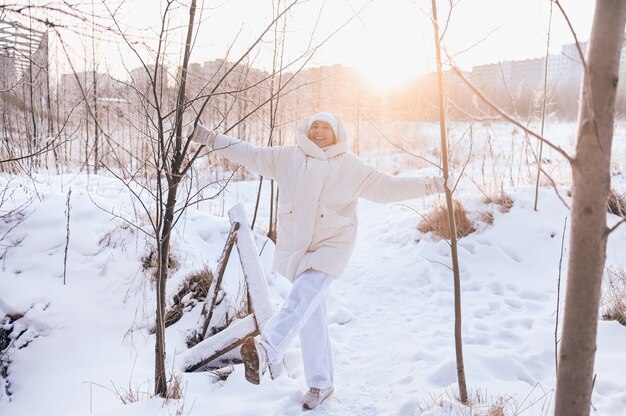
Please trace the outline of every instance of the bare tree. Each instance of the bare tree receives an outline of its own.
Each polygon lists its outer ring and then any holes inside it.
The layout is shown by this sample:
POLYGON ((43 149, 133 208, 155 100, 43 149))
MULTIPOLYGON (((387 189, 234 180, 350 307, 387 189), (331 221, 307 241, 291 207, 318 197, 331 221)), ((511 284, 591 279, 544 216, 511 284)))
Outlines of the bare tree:
MULTIPOLYGON (((168 390, 165 360, 165 336, 166 286, 170 264, 171 236, 179 214, 177 201, 180 183, 198 156, 199 150, 189 155, 189 139, 183 136, 183 114, 188 105, 185 95, 187 72, 195 22, 196 0, 191 0, 184 51, 177 86, 176 99, 172 103, 169 98, 164 60, 170 16, 175 5, 173 1, 167 1, 163 10, 159 35, 153 63, 147 62, 131 40, 120 29, 113 12, 111 18, 128 45, 142 64, 141 70, 135 73, 137 78, 134 89, 139 99, 139 107, 143 110, 141 119, 145 120, 143 127, 139 126, 139 131, 151 145, 151 153, 139 168, 146 176, 150 173, 150 179, 141 184, 136 172, 129 172, 130 182, 125 182, 132 192, 133 185, 138 185, 142 191, 152 196, 155 203, 153 208, 146 203, 138 192, 133 192, 150 219, 151 231, 147 232, 155 241, 154 263, 155 269, 156 307, 155 332, 156 336, 155 351, 155 395, 167 397, 168 390), (149 183, 154 182, 155 190, 149 183)), ((112 168, 104 166, 112 173, 122 179, 112 168)), ((99 122, 94 115, 94 122, 99 122)))
POLYGON ((438 21, 436 0, 432 0, 432 18, 434 33, 434 37, 436 52, 440 132, 441 140, 441 153, 443 174, 445 181, 445 191, 448 215, 448 219, 450 226, 450 242, 454 281, 455 331, 455 347, 456 357, 457 379, 459 386, 459 398, 462 403, 467 404, 468 398, 463 357, 462 338, 461 284, 455 221, 453 200, 452 196, 453 188, 449 182, 448 148, 447 144, 445 114, 445 105, 443 85, 443 77, 439 28, 438 21))
POLYGON ((607 203, 610 187, 610 164, 615 112, 615 104, 621 49, 623 45, 626 16, 626 2, 619 0, 605 0, 596 2, 592 31, 588 47, 579 110, 576 156, 571 163, 573 179, 569 267, 566 293, 562 336, 559 355, 555 409, 555 414, 559 416, 589 415, 593 382, 593 376, 601 285, 606 256, 606 242, 611 231, 606 225, 607 203))
MULTIPOLYGON (((138 200, 149 219, 150 227, 145 231, 155 242, 154 258, 156 294, 155 394, 166 397, 168 393, 167 378, 165 367, 165 339, 166 285, 170 266, 171 236, 176 224, 195 196, 189 185, 182 193, 180 185, 187 184, 185 177, 202 153, 202 147, 194 148, 183 126, 185 112, 195 112, 194 124, 198 122, 205 108, 219 96, 238 96, 248 89, 247 85, 227 82, 231 78, 236 78, 247 72, 242 63, 262 41, 263 37, 299 0, 294 0, 277 15, 235 63, 228 63, 225 59, 217 70, 217 80, 213 82, 208 93, 203 87, 196 97, 189 97, 186 92, 190 54, 192 49, 196 0, 191 1, 185 46, 180 71, 172 76, 165 66, 166 48, 171 31, 169 24, 173 10, 179 4, 171 0, 166 2, 162 14, 160 31, 157 40, 157 45, 150 62, 143 59, 143 54, 137 47, 135 42, 121 30, 113 12, 109 13, 125 42, 142 64, 140 69, 132 71, 134 79, 129 86, 138 97, 134 104, 140 114, 137 131, 148 145, 146 155, 132 156, 140 162, 136 171, 127 171, 122 165, 122 174, 105 165, 109 172, 116 176, 125 183, 138 200), (176 99, 170 100, 169 77, 176 77, 176 99), (202 105, 197 111, 193 105, 202 101, 202 105), (146 201, 144 195, 149 195, 154 205, 146 201)), ((257 103, 245 114, 237 114, 234 122, 225 131, 234 129, 250 116, 261 109, 272 99, 273 95, 267 99, 257 103)), ((223 104, 222 123, 237 107, 235 101, 229 102, 223 101, 219 106, 223 104)))

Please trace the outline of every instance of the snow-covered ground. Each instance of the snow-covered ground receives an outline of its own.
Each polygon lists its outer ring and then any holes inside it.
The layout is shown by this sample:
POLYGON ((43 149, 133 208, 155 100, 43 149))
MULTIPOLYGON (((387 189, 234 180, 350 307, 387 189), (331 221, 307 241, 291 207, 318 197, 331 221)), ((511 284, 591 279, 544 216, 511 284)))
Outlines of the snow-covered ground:
MULTIPOLYGON (((362 200, 359 206, 360 229, 356 248, 348 271, 331 286, 329 317, 335 365, 335 393, 311 415, 372 415, 431 416, 480 414, 499 401, 506 403, 507 414, 538 415, 552 414, 555 382, 555 334, 559 274, 562 294, 567 273, 567 246, 559 269, 563 237, 568 243, 568 210, 550 187, 541 189, 538 212, 533 210, 533 188, 523 184, 504 189, 514 202, 509 212, 503 212, 498 205, 483 203, 483 196, 464 178, 459 195, 477 223, 478 231, 460 240, 465 371, 474 409, 462 408, 453 397, 457 393, 454 342, 453 286, 448 243, 415 230, 421 215, 440 200, 435 196, 385 206, 362 200), (492 215, 492 224, 477 220, 492 215)), ((145 234, 122 219, 144 226, 148 223, 126 188, 113 178, 81 174, 12 180, 1 205, 4 213, 29 201, 19 214, 8 215, 1 225, 0 318, 9 314, 15 322, 2 321, 4 328, 12 328, 0 371, 0 416, 51 415, 221 415, 299 415, 305 386, 297 339, 286 355, 286 372, 274 381, 266 377, 259 387, 245 382, 242 364, 226 368, 232 372, 225 381, 212 372, 180 373, 175 357, 186 348, 187 331, 196 328, 201 309, 198 304, 167 330, 168 369, 181 379, 182 399, 165 400, 153 397, 154 335, 150 334, 155 302, 149 273, 141 263, 151 247, 145 234), (66 243, 66 203, 70 188, 70 234, 64 283, 64 259, 66 243)), ((177 264, 167 285, 170 302, 184 278, 207 265, 214 269, 231 225, 221 211, 241 200, 251 218, 257 181, 232 183, 224 195, 188 210, 176 229, 173 244, 177 264)), ((626 328, 615 322, 600 321, 592 414, 611 416, 626 414, 626 361, 623 357, 626 328)), ((626 227, 620 228, 609 237, 607 265, 625 267, 626 227)), ((242 275, 233 256, 224 279, 224 289, 232 298, 221 312, 236 309, 242 275)), ((289 281, 268 272, 272 300, 277 306, 289 291, 289 281)), ((274 247, 258 232, 257 244, 263 248, 262 261, 268 271, 274 247)), ((261 209, 258 228, 267 227, 267 210, 261 209)), ((566 187, 560 191, 567 203, 566 187)))

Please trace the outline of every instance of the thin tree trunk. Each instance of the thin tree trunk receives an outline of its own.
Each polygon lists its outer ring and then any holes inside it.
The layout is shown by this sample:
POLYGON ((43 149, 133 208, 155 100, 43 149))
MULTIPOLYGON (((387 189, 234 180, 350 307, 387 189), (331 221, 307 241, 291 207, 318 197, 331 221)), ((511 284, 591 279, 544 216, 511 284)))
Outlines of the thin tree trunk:
MULTIPOLYGON (((165 323, 166 301, 166 284, 168 276, 168 269, 171 235, 174 224, 174 218, 178 188, 182 177, 182 166, 187 148, 183 146, 182 129, 187 72, 191 47, 194 20, 196 8, 196 0, 192 0, 189 13, 188 29, 181 73, 181 80, 177 100, 175 120, 174 147, 169 155, 164 153, 164 159, 171 155, 171 170, 166 174, 168 189, 162 226, 157 248, 158 248, 157 296, 155 363, 155 395, 167 397, 167 379, 165 365, 165 323)), ((167 149, 163 128, 161 126, 159 134, 162 149, 167 149)), ((160 85, 160 76, 158 64, 153 82, 160 85)), ((157 85, 153 85, 153 89, 155 92, 157 85)), ((155 100, 160 94, 155 94, 155 100)))
MULTIPOLYGON (((85 94, 83 98, 84 99, 85 111, 85 161, 84 160, 86 172, 89 173, 89 130, 89 115, 90 113, 88 108, 89 104, 88 96, 85 94)), ((85 69, 84 76, 84 83, 86 89, 87 87, 87 72, 85 69)), ((85 54, 84 63, 87 69, 87 59, 85 54)))
POLYGON ((443 85, 443 74, 441 60, 441 51, 437 15, 436 0, 432 0, 432 8, 437 67, 438 95, 442 161, 443 175, 446 181, 445 191, 451 237, 450 237, 452 264, 453 268, 454 282, 455 330, 455 345, 456 357, 457 377, 459 388, 459 398, 462 403, 468 404, 468 397, 465 376, 462 343, 462 323, 461 302, 460 271, 458 259, 458 252, 456 234, 456 230, 452 192, 447 182, 449 177, 448 154, 446 133, 445 112, 445 107, 443 85))
POLYGON ((610 185, 610 164, 618 71, 626 18, 626 2, 619 0, 603 0, 597 2, 587 56, 579 114, 579 122, 576 157, 572 162, 573 182, 572 221, 568 277, 564 312, 563 331, 560 346, 555 408, 556 416, 587 416, 590 412, 599 306, 608 232, 606 221, 606 208, 610 185))
MULTIPOLYGON (((34 85, 35 81, 33 75, 33 66, 34 64, 32 58, 29 61, 29 76, 28 89, 29 93, 30 113, 32 124, 32 132, 33 132, 31 153, 33 153, 37 147, 38 135, 37 121, 35 115, 36 108, 39 108, 39 106, 35 106, 34 89, 34 85)), ((29 38, 30 47, 32 48, 32 38, 29 38)), ((37 160, 35 158, 34 163, 37 167, 39 165, 37 160)))
POLYGON ((251 229, 255 230, 254 229, 258 212, 260 202, 260 198, 262 190, 263 180, 263 176, 259 176, 259 181, 256 198, 255 204, 255 208, 253 213, 253 217, 251 223, 251 229))
MULTIPOLYGON (((547 103, 548 87, 547 83, 548 81, 548 76, 549 52, 551 31, 553 4, 551 0, 550 7, 546 47, 546 52, 544 66, 544 79, 542 103, 542 107, 541 128, 540 133, 542 137, 544 134, 544 129, 546 114, 547 103)), ((537 211, 538 205, 538 194, 541 174, 541 170, 543 147, 543 142, 539 142, 539 151, 537 161, 537 170, 534 203, 534 210, 537 211)))
POLYGON ((165 364, 165 325, 166 303, 166 285, 168 274, 171 234, 173 227, 176 204, 177 189, 180 182, 178 178, 170 178, 168 174, 168 184, 167 197, 163 222, 158 250, 157 291, 156 334, 155 357, 155 394, 165 398, 167 394, 167 378, 165 364))
POLYGON ((99 130, 98 107, 98 96, 97 73, 95 42, 96 37, 95 34, 95 27, 94 5, 92 0, 92 19, 94 19, 92 23, 92 58, 93 80, 93 89, 94 93, 93 102, 94 131, 94 173, 98 173, 99 163, 99 130))
MULTIPOLYGON (((48 137, 56 136, 54 129, 54 124, 53 122, 54 118, 52 113, 51 104, 50 76, 50 67, 48 66, 45 71, 46 97, 47 133, 48 137)), ((52 150, 54 158, 56 173, 60 175, 59 157, 58 155, 57 146, 53 146, 52 150)), ((49 57, 49 45, 48 38, 46 35, 45 40, 46 55, 49 57)), ((58 108, 58 101, 57 106, 58 108)))

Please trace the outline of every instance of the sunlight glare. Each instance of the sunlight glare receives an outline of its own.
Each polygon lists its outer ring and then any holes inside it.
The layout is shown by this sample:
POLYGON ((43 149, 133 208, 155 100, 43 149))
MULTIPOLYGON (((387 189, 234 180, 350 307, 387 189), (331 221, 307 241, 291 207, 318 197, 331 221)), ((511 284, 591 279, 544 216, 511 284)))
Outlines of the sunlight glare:
MULTIPOLYGON (((363 77, 364 81, 372 87, 380 90, 387 91, 403 87, 403 86, 407 85, 411 78, 417 76, 417 72, 412 72, 405 67, 402 63, 393 65, 376 65, 370 63, 358 68, 359 71, 363 77)), ((401 61, 395 60, 396 63, 401 61)))
POLYGON ((424 71, 427 59, 427 55, 420 47, 416 40, 422 37, 420 30, 422 25, 418 24, 420 16, 411 4, 404 4, 404 7, 388 7, 388 4, 380 3, 370 9, 367 14, 362 17, 365 26, 358 35, 353 36, 349 52, 352 56, 352 63, 356 69, 360 71, 365 81, 373 87, 382 90, 389 90, 401 87, 411 79, 424 71))

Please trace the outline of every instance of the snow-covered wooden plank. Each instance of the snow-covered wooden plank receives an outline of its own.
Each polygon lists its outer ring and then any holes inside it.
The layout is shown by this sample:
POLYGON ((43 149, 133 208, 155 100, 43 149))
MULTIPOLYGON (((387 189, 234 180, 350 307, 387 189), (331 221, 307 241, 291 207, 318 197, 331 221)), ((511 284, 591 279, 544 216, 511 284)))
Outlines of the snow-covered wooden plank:
POLYGON ((241 345, 248 336, 253 336, 258 334, 257 324, 253 315, 249 315, 244 318, 236 321, 223 330, 202 341, 179 355, 177 359, 180 366, 185 372, 195 371, 225 353, 241 345))
POLYGON ((226 267, 229 258, 236 239, 236 232, 240 225, 238 222, 233 222, 225 245, 223 251, 217 264, 216 271, 212 280, 210 287, 207 292, 207 297, 203 307, 202 314, 205 318, 202 330, 201 338, 205 340, 214 310, 217 297, 226 267))
POLYGON ((274 309, 270 301, 270 294, 266 279, 259 256, 259 253, 242 203, 238 203, 229 210, 228 213, 231 223, 237 222, 241 225, 236 232, 237 234, 236 244, 238 251, 240 260, 248 288, 249 296, 259 329, 262 329, 273 314, 274 309))

